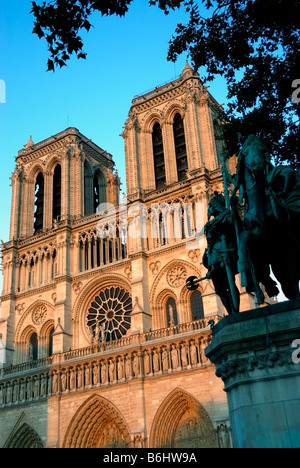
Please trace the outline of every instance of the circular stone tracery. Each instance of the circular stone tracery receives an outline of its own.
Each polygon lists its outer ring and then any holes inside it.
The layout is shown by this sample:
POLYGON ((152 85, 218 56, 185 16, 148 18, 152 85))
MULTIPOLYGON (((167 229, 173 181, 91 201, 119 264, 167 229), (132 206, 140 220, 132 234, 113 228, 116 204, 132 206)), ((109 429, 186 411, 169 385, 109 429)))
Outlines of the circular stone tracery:
POLYGON ((177 288, 178 287, 184 284, 187 276, 187 271, 185 267, 181 265, 180 265, 173 267, 169 272, 167 276, 167 280, 170 286, 177 288))
POLYGON ((122 338, 122 336, 126 335, 131 326, 132 299, 129 293, 125 290, 119 287, 107 287, 101 291, 94 299, 89 307, 86 319, 86 325, 93 341, 105 341, 107 342, 122 338))
POLYGON ((32 315, 32 321, 37 325, 38 325, 42 324, 45 320, 47 316, 47 308, 43 305, 39 305, 33 310, 32 315))

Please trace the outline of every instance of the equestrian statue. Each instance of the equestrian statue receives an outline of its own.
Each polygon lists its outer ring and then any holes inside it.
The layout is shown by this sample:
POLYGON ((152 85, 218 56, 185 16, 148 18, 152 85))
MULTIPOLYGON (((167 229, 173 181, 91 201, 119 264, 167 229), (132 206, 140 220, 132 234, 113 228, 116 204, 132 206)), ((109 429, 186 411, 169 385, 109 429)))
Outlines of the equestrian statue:
POLYGON ((224 197, 220 194, 215 193, 208 206, 208 221, 204 229, 207 241, 207 248, 203 257, 203 264, 208 270, 207 276, 197 280, 194 276, 187 279, 187 287, 192 290, 196 289, 200 281, 210 278, 228 313, 231 314, 239 312, 239 292, 235 282, 235 276, 240 273, 241 283, 249 293, 255 293, 257 304, 265 303, 265 292, 270 298, 280 294, 276 283, 271 276, 271 271, 280 284, 283 292, 290 301, 300 296, 300 171, 288 166, 274 166, 271 162, 270 152, 260 136, 250 135, 243 144, 238 157, 236 176, 230 176, 226 166, 224 154, 222 156, 222 170, 224 185, 224 197), (233 188, 230 197, 228 188, 231 183, 233 188))

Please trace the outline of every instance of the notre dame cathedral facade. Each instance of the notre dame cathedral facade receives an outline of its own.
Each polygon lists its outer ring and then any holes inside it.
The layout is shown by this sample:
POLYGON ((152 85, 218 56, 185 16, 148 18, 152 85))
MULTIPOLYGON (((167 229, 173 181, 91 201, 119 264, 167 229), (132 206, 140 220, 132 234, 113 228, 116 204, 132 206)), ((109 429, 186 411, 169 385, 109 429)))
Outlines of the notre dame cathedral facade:
MULTIPOLYGON (((120 198, 120 181, 112 156, 72 127, 35 145, 31 138, 16 158, 16 167, 11 177, 12 195, 10 238, 2 247, 3 287, 1 302, 0 447, 25 448, 35 447, 56 448, 125 447, 166 448, 231 447, 227 400, 221 381, 215 375, 215 369, 205 356, 204 351, 211 338, 211 321, 218 322, 225 312, 208 279, 193 293, 186 288, 186 279, 191 276, 202 277, 207 274, 201 262, 205 244, 203 232, 208 202, 214 192, 223 190, 221 170, 218 157, 219 149, 215 137, 220 107, 187 63, 179 78, 134 99, 122 134, 125 143, 127 195, 120 198)), ((251 307, 253 298, 244 294, 244 307, 251 307)))

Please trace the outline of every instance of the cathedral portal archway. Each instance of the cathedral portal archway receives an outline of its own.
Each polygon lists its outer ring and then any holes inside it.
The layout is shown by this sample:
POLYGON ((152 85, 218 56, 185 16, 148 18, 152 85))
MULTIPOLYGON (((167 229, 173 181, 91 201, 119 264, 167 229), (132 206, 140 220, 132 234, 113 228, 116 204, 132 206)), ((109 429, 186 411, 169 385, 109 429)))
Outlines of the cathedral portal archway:
POLYGON ((119 410, 110 402, 103 397, 93 396, 86 401, 77 411, 72 420, 66 433, 63 448, 130 448, 131 444, 131 439, 128 427, 126 422, 119 410))
POLYGON ((33 428, 31 428, 28 424, 24 423, 15 433, 9 441, 5 447, 6 448, 44 448, 43 443, 38 435, 33 428))
POLYGON ((196 398, 181 389, 177 388, 163 401, 154 419, 150 437, 150 448, 217 448, 216 437, 212 421, 204 408, 196 398))

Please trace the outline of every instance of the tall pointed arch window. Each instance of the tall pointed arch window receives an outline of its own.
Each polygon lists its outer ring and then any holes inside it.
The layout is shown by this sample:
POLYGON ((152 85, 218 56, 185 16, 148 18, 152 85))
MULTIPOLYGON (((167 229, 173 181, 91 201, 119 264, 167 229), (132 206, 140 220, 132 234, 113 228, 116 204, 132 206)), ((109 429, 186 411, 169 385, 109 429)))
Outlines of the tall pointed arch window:
POLYGON ((190 303, 191 301, 192 320, 195 321, 199 320, 204 318, 204 313, 202 296, 200 292, 198 291, 194 291, 191 296, 190 303))
POLYGON ((48 351, 48 356, 52 356, 53 354, 53 339, 54 327, 52 327, 49 334, 48 351))
POLYGON ((35 361, 38 359, 38 338, 36 333, 33 333, 30 338, 29 343, 29 354, 28 356, 30 362, 32 360, 35 361))
POLYGON ((183 120, 180 114, 178 112, 174 118, 173 129, 174 137, 175 151, 176 155, 177 171, 178 181, 184 180, 187 176, 186 172, 188 168, 187 152, 186 147, 184 128, 183 120))
POLYGON ((55 168, 53 178, 53 220, 58 221, 60 220, 61 216, 61 166, 58 164, 55 168))
POLYGON ((99 205, 107 202, 106 187, 106 181, 105 177, 99 168, 95 173, 94 177, 93 188, 93 192, 94 200, 93 198, 94 208, 94 209, 95 214, 98 210, 99 205))
POLYGON ((94 207, 94 211, 96 214, 97 210, 97 209, 100 203, 100 190, 99 181, 96 173, 94 177, 93 191, 94 201, 93 199, 94 207))
POLYGON ((156 189, 166 186, 166 178, 165 167, 164 152, 163 145, 162 130, 160 125, 157 121, 153 127, 152 137, 153 149, 154 163, 155 177, 156 189))
POLYGON ((35 234, 43 230, 44 212, 44 177, 41 171, 37 176, 36 180, 35 189, 35 201, 34 224, 34 234, 35 234))
POLYGON ((85 161, 84 164, 84 215, 87 216, 93 214, 94 201, 93 198, 93 175, 90 167, 87 161, 85 161))

